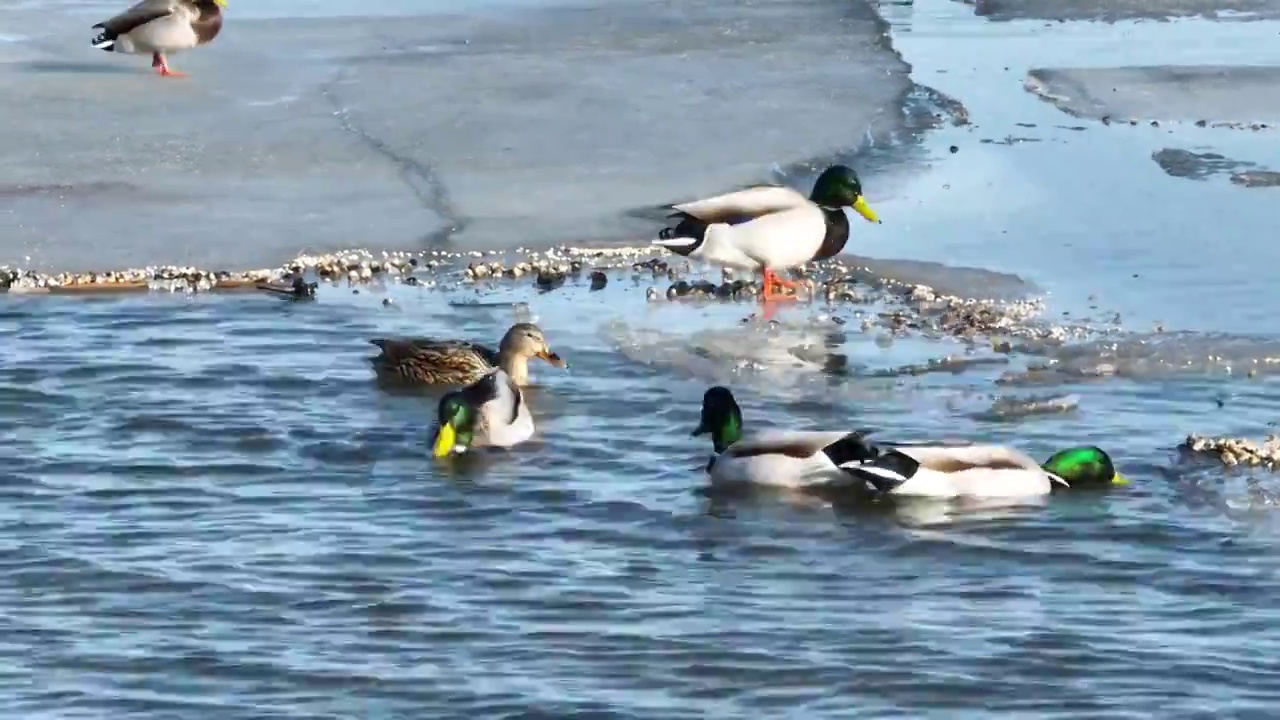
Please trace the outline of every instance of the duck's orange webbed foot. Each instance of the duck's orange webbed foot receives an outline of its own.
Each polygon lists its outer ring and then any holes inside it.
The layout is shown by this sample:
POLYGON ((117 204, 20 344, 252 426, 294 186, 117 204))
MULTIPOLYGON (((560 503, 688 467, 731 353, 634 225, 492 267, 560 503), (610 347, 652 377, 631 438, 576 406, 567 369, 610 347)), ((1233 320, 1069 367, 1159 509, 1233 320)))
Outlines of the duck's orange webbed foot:
POLYGON ((796 295, 784 293, 784 289, 788 288, 793 289, 798 285, 794 282, 785 280, 781 278, 769 268, 764 268, 763 273, 763 285, 762 298, 764 301, 785 300, 792 300, 796 299, 796 295))
POLYGON ((159 75, 165 77, 186 77, 186 73, 172 70, 168 67, 165 59, 160 53, 153 53, 153 60, 152 67, 157 69, 159 75))

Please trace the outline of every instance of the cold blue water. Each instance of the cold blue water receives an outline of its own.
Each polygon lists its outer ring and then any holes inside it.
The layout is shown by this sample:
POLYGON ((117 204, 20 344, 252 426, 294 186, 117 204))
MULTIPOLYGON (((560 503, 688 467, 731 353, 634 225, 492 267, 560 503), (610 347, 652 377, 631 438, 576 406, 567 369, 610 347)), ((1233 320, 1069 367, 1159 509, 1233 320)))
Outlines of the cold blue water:
POLYGON ((861 306, 806 304, 780 310, 776 328, 742 322, 750 303, 646 302, 645 289, 666 283, 624 268, 597 294, 578 281, 544 295, 524 281, 484 287, 323 284, 314 303, 258 295, 0 296, 0 693, 14 717, 42 718, 1266 718, 1280 701, 1278 482, 1265 470, 1232 470, 1182 457, 1174 448, 1188 432, 1262 436, 1274 429, 1280 347, 1273 188, 1243 188, 1223 173, 1176 177, 1152 158, 1167 147, 1279 168, 1273 122, 1259 131, 1074 118, 1022 86, 1030 69, 1277 62, 1271 22, 993 22, 965 4, 931 0, 905 5, 637 2, 594 11, 486 4, 481 9, 266 3, 243 10, 232 0, 225 39, 182 58, 188 86, 147 76, 148 62, 89 54, 86 27, 115 8, 97 3, 6 3, 0 10, 0 85, 30 100, 0 138, 0 262, 88 267, 137 262, 276 264, 300 249, 513 246, 544 237, 574 244, 645 239, 646 225, 629 210, 764 178, 805 185, 832 156, 856 164, 884 225, 855 224, 849 249, 879 273, 982 298, 998 287, 1045 298, 1044 323, 1086 321, 1113 329, 1037 354, 859 329, 861 306), (1107 448, 1131 486, 1015 507, 927 504, 856 510, 772 495, 711 501, 697 493, 710 443, 691 436, 703 390, 717 382, 734 388, 750 427, 873 428, 886 435, 1007 441, 1038 457, 1084 442, 1107 448), (534 319, 570 368, 534 365, 535 442, 461 463, 433 463, 426 443, 438 393, 391 392, 372 383, 367 338, 396 333, 496 341, 512 321, 534 319), (967 353, 1004 359, 957 372, 912 372, 904 366, 967 353), (1010 417, 991 408, 1028 397, 1061 397, 1066 411, 1010 417), (942 96, 963 105, 968 124, 921 122, 942 96), (843 26, 820 13, 843 14, 857 42, 823 52, 843 26), (450 305, 476 299, 525 301, 526 309, 450 305), (831 376, 814 357, 843 355, 851 371, 831 376), (351 19, 347 35, 327 23, 359 12, 412 17, 351 19), (490 84, 487 100, 468 95, 477 77, 490 84), (646 103, 608 105, 628 93, 646 103))

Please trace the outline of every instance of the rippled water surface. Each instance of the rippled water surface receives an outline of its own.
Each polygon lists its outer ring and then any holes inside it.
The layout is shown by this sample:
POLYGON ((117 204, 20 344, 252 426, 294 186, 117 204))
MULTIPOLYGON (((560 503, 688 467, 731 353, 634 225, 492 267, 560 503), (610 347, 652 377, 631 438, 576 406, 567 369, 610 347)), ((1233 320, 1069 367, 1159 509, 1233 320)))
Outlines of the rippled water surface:
POLYGON ((955 404, 985 405, 989 378, 915 376, 821 381, 797 362, 751 371, 717 363, 715 350, 752 345, 784 357, 812 331, 803 323, 769 331, 737 325, 742 306, 644 308, 641 289, 624 279, 590 298, 582 285, 538 297, 520 290, 571 369, 536 368, 537 443, 467 463, 434 468, 425 448, 434 395, 380 391, 369 379, 366 337, 388 331, 492 338, 521 313, 510 308, 448 307, 445 292, 400 286, 384 308, 380 294, 325 287, 315 303, 283 303, 269 296, 9 299, 0 314, 5 361, 0 376, 5 518, 2 532, 5 689, 24 716, 78 712, 164 717, 211 712, 242 717, 469 716, 725 717, 763 714, 920 716, 985 706, 1064 716, 1140 715, 1151 701, 1184 713, 1225 704, 1261 708, 1280 680, 1275 632, 1276 543, 1270 523, 1237 508, 1249 492, 1217 481, 1205 486, 1170 469, 1174 422, 1133 418, 1186 415, 1196 384, 1077 386, 1082 409, 1013 423, 966 419, 955 404), (1017 509, 909 507, 892 512, 841 512, 764 497, 712 505, 693 493, 707 448, 689 438, 707 373, 732 381, 751 425, 858 426, 1014 440, 1041 456, 1069 438, 1105 443, 1136 482, 1130 491, 1017 509), (592 299, 623 309, 603 318, 592 299), (683 316, 682 333, 662 331, 683 316))
POLYGON ((1274 477, 1191 462, 1173 450, 1188 432, 1264 434, 1276 420, 1280 306, 1270 279, 1247 270, 1271 264, 1269 192, 1166 176, 1150 155, 1163 147, 1206 148, 1264 162, 1266 139, 1122 128, 1084 130, 1023 90, 1016 58, 1038 43, 1046 50, 1022 64, 1061 64, 1069 52, 1018 23, 1000 25, 1005 43, 971 51, 984 36, 964 5, 933 2, 922 19, 897 6, 895 36, 917 75, 970 105, 975 124, 939 131, 904 166, 870 153, 867 187, 887 224, 859 236, 858 254, 942 262, 891 266, 980 292, 1002 281, 1049 295, 1047 317, 1114 329, 1057 349, 1022 344, 1006 355, 950 338, 893 338, 859 326, 867 307, 806 305, 781 311, 777 328, 742 322, 747 304, 646 303, 645 288, 666 283, 622 271, 598 294, 578 280, 546 295, 523 283, 494 289, 482 299, 523 301, 528 307, 467 307, 472 290, 324 285, 314 303, 258 295, 0 296, 0 693, 15 718, 686 718, 969 717, 1171 718, 1272 717, 1280 697, 1280 560, 1274 477), (702 392, 713 382, 733 386, 750 427, 875 428, 886 436, 961 437, 1012 443, 1041 458, 1068 444, 1097 443, 1113 454, 1131 487, 1019 507, 912 504, 870 511, 770 496, 710 501, 698 494, 709 444, 691 437, 702 392), (432 463, 426 443, 438 393, 379 389, 371 379, 367 338, 394 333, 496 341, 511 322, 535 319, 570 369, 534 365, 535 442, 450 463, 432 463), (946 355, 981 361, 954 370, 921 368, 946 355), (972 274, 954 264, 1023 276, 972 274))

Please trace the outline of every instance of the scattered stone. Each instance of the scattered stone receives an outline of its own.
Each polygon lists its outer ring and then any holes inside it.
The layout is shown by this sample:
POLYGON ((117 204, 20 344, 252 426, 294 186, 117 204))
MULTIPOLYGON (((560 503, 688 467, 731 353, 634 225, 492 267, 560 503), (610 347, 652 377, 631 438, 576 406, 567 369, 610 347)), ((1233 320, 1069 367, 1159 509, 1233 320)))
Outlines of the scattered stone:
MULTIPOLYGON (((416 287, 455 290, 469 283, 499 283, 534 275, 536 288, 547 290, 562 286, 566 275, 588 273, 592 291, 607 287, 609 271, 630 271, 637 280, 645 276, 670 278, 670 286, 645 291, 649 301, 665 298, 690 302, 757 302, 762 289, 760 281, 729 269, 718 270, 719 282, 681 277, 693 271, 688 260, 649 245, 633 247, 591 248, 560 246, 543 250, 471 251, 371 252, 359 249, 300 255, 276 268, 235 271, 169 266, 73 274, 49 274, 14 268, 0 268, 0 292, 31 293, 142 290, 190 293, 212 291, 251 290, 265 284, 289 294, 293 283, 305 278, 319 280, 310 285, 343 283, 352 288, 373 283, 399 283, 416 287)), ((787 273, 797 281, 793 294, 798 300, 823 298, 829 306, 847 303, 862 306, 879 305, 874 313, 854 312, 849 324, 859 323, 864 332, 880 327, 894 337, 917 334, 929 337, 952 336, 968 341, 981 336, 1001 338, 992 348, 1005 353, 1023 343, 1054 345, 1105 331, 1082 325, 1049 325, 1036 320, 1045 308, 1041 299, 1007 301, 942 295, 931 287, 880 277, 839 257, 806 264, 787 273)))
POLYGON ((536 285, 540 291, 547 292, 560 287, 564 284, 566 277, 565 273, 557 269, 551 268, 543 268, 539 270, 535 280, 536 285))
POLYGON ((1264 467, 1272 472, 1280 462, 1280 436, 1273 434, 1267 436, 1261 445, 1248 439, 1242 438, 1218 437, 1212 438, 1190 433, 1179 448, 1185 452, 1210 457, 1215 457, 1227 467, 1242 465, 1253 467, 1264 467))
POLYGON ((256 284, 255 288, 259 290, 293 299, 314 299, 319 283, 312 282, 308 283, 302 277, 297 277, 287 284, 276 282, 265 282, 256 284))

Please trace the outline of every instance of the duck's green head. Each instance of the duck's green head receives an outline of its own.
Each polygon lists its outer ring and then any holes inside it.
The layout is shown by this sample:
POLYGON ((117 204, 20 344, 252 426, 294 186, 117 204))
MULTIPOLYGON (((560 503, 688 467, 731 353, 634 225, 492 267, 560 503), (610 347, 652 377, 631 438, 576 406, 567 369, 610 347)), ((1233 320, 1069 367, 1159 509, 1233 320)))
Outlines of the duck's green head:
POLYGON ((714 386, 705 392, 702 404, 700 422, 697 428, 690 435, 697 436, 711 432, 715 453, 721 453, 730 445, 738 441, 742 434, 742 418, 741 411, 730 390, 722 386, 714 386))
POLYGON ((438 416, 433 438, 433 455, 439 459, 455 451, 461 452, 469 449, 473 441, 475 429, 483 406, 498 396, 498 382, 508 377, 500 370, 495 369, 487 373, 472 384, 460 390, 448 393, 441 398, 437 412, 438 416))
POLYGON ((1102 487, 1114 485, 1126 485, 1129 481, 1116 471, 1111 458, 1106 452, 1095 446, 1083 446, 1063 450, 1053 455, 1043 464, 1043 468, 1067 481, 1072 488, 1087 487, 1102 487))
POLYGON ((881 222, 864 198, 860 179, 853 169, 844 165, 833 165, 821 174, 816 181, 810 199, 816 204, 828 207, 851 207, 868 221, 877 223, 881 222))
POLYGON ((438 415, 432 443, 433 457, 442 458, 456 451, 468 449, 473 439, 475 420, 478 413, 462 392, 451 392, 441 398, 437 411, 438 415))

